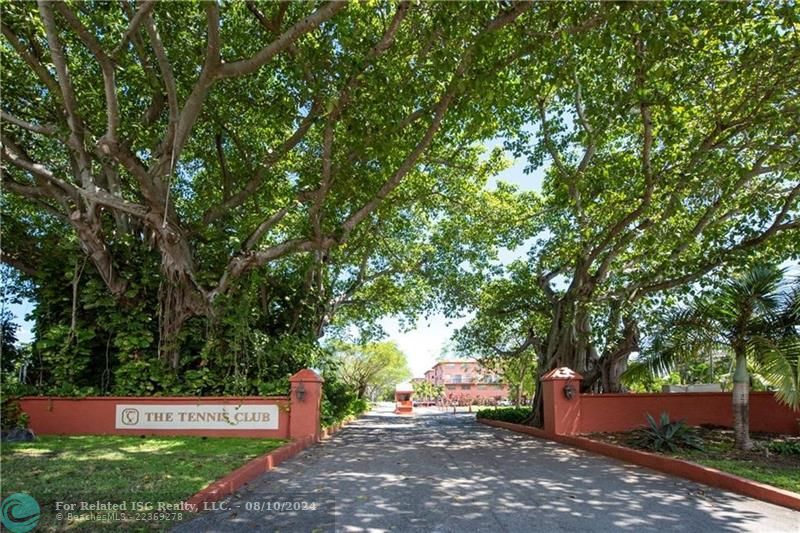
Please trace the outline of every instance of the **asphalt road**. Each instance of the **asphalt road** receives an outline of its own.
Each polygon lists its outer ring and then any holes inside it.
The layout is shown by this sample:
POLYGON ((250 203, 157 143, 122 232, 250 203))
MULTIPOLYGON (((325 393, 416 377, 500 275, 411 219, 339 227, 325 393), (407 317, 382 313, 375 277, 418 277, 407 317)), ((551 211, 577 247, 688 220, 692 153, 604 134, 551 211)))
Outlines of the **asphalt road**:
POLYGON ((393 415, 385 405, 342 430, 331 439, 309 449, 254 482, 234 496, 220 503, 224 510, 208 511, 175 529, 182 532, 398 531, 441 532, 597 531, 782 532, 800 533, 800 513, 575 449, 475 423, 473 414, 441 414, 431 408, 428 413, 402 418, 393 415))

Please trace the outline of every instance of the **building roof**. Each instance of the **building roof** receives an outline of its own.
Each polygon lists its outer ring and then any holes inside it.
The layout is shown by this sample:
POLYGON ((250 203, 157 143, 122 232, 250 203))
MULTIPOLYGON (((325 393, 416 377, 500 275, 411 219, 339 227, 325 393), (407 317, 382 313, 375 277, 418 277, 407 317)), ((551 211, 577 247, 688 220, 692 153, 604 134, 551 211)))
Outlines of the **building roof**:
POLYGON ((480 362, 473 360, 449 360, 447 361, 439 361, 428 371, 432 371, 438 367, 444 365, 460 365, 464 366, 469 365, 474 365, 484 367, 480 362))

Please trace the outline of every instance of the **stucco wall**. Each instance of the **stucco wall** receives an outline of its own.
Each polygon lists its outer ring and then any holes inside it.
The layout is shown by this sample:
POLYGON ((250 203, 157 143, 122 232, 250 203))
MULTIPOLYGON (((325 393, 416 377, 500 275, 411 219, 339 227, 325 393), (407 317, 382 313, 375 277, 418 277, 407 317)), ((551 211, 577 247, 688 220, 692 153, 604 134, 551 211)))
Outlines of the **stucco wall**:
MULTIPOLYGON (((671 419, 685 419, 687 423, 692 425, 709 424, 728 427, 732 425, 733 417, 730 393, 662 393, 660 394, 616 394, 580 395, 580 418, 579 427, 581 433, 622 431, 639 427, 646 423, 645 415, 648 413, 657 419, 662 412, 667 412, 671 419)), ((769 432, 789 434, 800 434, 800 412, 794 412, 786 406, 778 403, 771 392, 750 392, 750 430, 756 432, 769 432)))
MULTIPOLYGON (((320 416, 323 379, 311 369, 302 369, 290 378, 290 394, 285 396, 231 397, 114 397, 107 396, 79 398, 65 397, 25 397, 20 399, 20 408, 29 416, 29 426, 35 433, 45 435, 157 435, 174 436, 181 435, 292 439, 318 439, 320 435, 320 416), (234 413, 237 406, 273 405, 277 407, 278 428, 274 427, 274 409, 259 409, 269 415, 269 419, 251 419, 252 429, 244 429, 248 426, 243 423, 239 428, 219 429, 209 422, 204 429, 185 429, 178 423, 173 424, 171 419, 167 426, 176 426, 169 429, 133 428, 117 427, 117 405, 124 406, 131 405, 134 412, 141 411, 136 405, 166 405, 169 412, 175 411, 180 418, 184 416, 192 423, 190 409, 180 410, 179 406, 225 405, 224 412, 234 413)), ((246 415, 244 410, 230 416, 244 423, 246 415)), ((124 416, 125 407, 120 407, 120 417, 124 416)), ((151 407, 150 412, 158 410, 151 407)), ((216 410, 218 415, 224 411, 216 410)))
POLYGON ((289 396, 277 396, 275 397, 146 397, 96 397, 74 398, 46 397, 25 397, 20 400, 22 410, 29 415, 29 426, 36 434, 49 435, 163 435, 168 436, 181 435, 268 438, 285 439, 289 437, 289 396), (168 405, 202 405, 217 404, 234 406, 243 405, 277 405, 279 414, 278 429, 252 430, 220 429, 182 429, 178 430, 152 429, 125 429, 116 427, 116 404, 147 405, 159 404, 168 405))

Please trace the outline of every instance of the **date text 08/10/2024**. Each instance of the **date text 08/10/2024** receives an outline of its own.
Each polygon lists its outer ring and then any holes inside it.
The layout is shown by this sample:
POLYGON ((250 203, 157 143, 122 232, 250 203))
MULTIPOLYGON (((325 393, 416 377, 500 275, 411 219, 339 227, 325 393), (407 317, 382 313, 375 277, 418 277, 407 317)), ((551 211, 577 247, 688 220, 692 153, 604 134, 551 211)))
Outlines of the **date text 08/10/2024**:
MULTIPOLYGON (((141 512, 154 511, 158 512, 181 511, 189 512, 210 511, 227 511, 232 509, 225 501, 205 502, 201 504, 192 504, 185 502, 153 502, 143 501, 103 502, 99 501, 89 502, 82 501, 73 503, 63 502, 55 502, 55 511, 98 511, 103 512, 126 511, 141 512)), ((248 511, 267 512, 316 511, 320 505, 316 502, 290 500, 272 499, 268 500, 243 502, 248 511)))

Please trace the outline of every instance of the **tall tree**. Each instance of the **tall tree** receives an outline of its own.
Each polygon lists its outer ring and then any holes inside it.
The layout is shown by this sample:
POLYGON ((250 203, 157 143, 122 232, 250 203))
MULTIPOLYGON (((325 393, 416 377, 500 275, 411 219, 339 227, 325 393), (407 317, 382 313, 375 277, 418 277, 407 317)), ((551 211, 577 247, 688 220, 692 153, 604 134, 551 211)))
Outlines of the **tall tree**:
POLYGON ((492 280, 481 287, 475 302, 476 312, 474 317, 454 335, 459 352, 471 354, 485 367, 502 376, 504 382, 509 385, 510 395, 519 406, 522 396, 532 398, 536 385, 538 359, 544 348, 540 340, 546 335, 548 324, 546 314, 534 312, 538 308, 544 308, 546 301, 534 280, 530 279, 531 271, 526 263, 517 261, 508 266, 505 277, 492 280))
POLYGON ((11 372, 14 368, 20 353, 17 344, 18 339, 17 334, 19 327, 15 322, 12 314, 3 307, 0 311, 0 355, 2 355, 2 366, 0 366, 3 372, 11 372))
POLYGON ((540 54, 562 55, 553 63, 525 62, 514 72, 521 79, 515 107, 517 122, 509 147, 530 160, 531 168, 541 167, 546 161, 539 226, 526 263, 531 272, 516 290, 507 291, 511 299, 506 306, 546 319, 548 331, 520 327, 515 345, 539 347, 539 373, 566 365, 585 375, 584 387, 609 392, 620 390, 619 378, 640 338, 639 317, 665 293, 690 290, 694 284, 765 253, 777 259, 798 256, 800 185, 797 125, 800 121, 797 7, 789 4, 721 3, 626 4, 595 30, 574 35, 567 42, 541 43, 540 54))
POLYGON ((339 361, 339 378, 355 390, 359 399, 370 397, 372 399, 378 398, 393 390, 395 385, 411 377, 405 354, 391 341, 369 343, 364 345, 354 345, 342 343, 335 343, 333 347, 339 361))
MULTIPOLYGON (((389 198, 400 211, 436 188, 439 170, 460 162, 459 154, 494 134, 497 122, 484 119, 494 104, 489 96, 518 52, 520 17, 531 27, 557 35, 564 12, 551 5, 533 6, 524 2, 474 4, 387 2, 377 6, 347 2, 303 3, 129 3, 96 5, 45 1, 4 5, 2 63, 5 76, 1 151, 6 191, 69 227, 109 291, 123 304, 138 275, 118 252, 120 246, 155 250, 163 279, 159 289, 161 353, 176 367, 180 357, 174 339, 191 317, 214 318, 220 300, 235 294, 246 276, 298 253, 311 258, 311 266, 302 269, 310 286, 320 286, 328 258, 375 227, 389 198)), ((24 254, 24 238, 4 248, 3 260, 31 273, 36 271, 35 257, 24 254)), ((570 19, 579 27, 596 6, 571 9, 570 19)))
POLYGON ((422 381, 416 381, 412 382, 414 398, 415 400, 436 401, 444 396, 444 385, 436 385, 426 380, 422 381))

